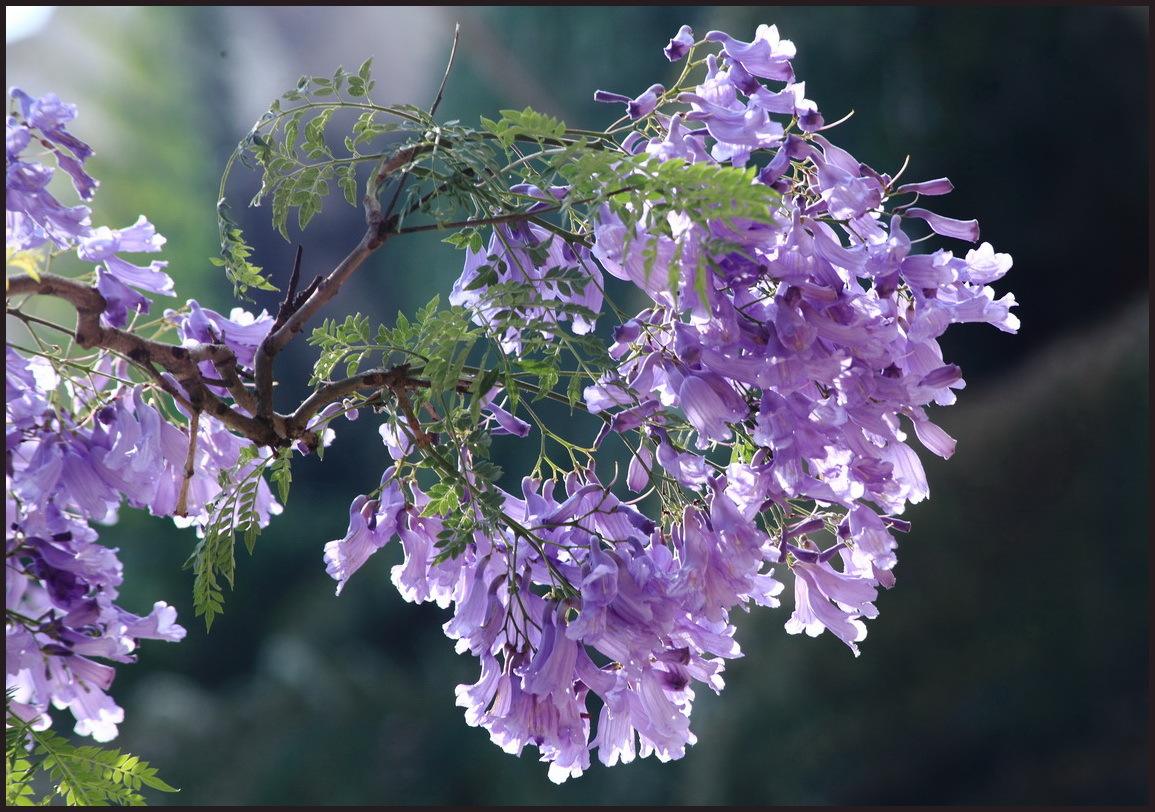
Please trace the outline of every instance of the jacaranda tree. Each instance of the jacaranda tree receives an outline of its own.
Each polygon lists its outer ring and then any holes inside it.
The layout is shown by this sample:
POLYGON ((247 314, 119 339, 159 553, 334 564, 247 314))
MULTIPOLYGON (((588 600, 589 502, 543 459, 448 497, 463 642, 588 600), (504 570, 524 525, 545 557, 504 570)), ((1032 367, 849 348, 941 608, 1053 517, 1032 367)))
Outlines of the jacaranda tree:
POLYGON ((6 343, 6 660, 9 803, 33 802, 38 771, 67 802, 140 802, 142 786, 171 789, 140 759, 51 734, 49 706, 71 711, 77 735, 111 741, 125 715, 109 694, 115 663, 134 662, 140 640, 179 641, 187 634, 166 602, 139 616, 117 604, 122 565, 93 527, 114 522, 123 506, 171 518, 197 539, 189 561, 196 614, 210 627, 233 583, 236 539, 248 549, 288 500, 294 458, 324 451, 340 421, 374 415, 389 459, 378 485, 351 500, 347 535, 323 545, 323 563, 337 590, 394 538, 405 554, 391 578, 404 599, 453 609, 444 632, 479 663, 478 681, 455 689, 466 718, 511 755, 533 745, 555 781, 583 774, 594 750, 605 766, 650 755, 675 760, 691 745, 690 708, 699 685, 721 691, 724 660, 738 656, 733 610, 791 602, 787 633, 832 633, 857 655, 879 587, 893 587, 900 514, 929 493, 909 432, 931 453, 949 458, 956 442, 930 419, 928 407, 951 405, 965 382, 937 343, 951 323, 982 322, 1015 333, 1014 297, 993 292, 1012 260, 979 240, 977 221, 946 218, 916 204, 953 188, 946 178, 912 183, 865 165, 827 139, 828 124, 793 72, 794 45, 763 25, 750 42, 682 27, 664 51, 684 68, 671 88, 655 84, 635 96, 598 90, 595 99, 625 108, 605 130, 576 129, 532 110, 507 110, 472 127, 437 117, 441 91, 429 109, 375 102, 369 60, 355 72, 303 78, 262 115, 225 166, 218 209, 222 268, 238 297, 275 289, 226 202, 233 169, 253 168, 262 179, 251 205, 268 205, 273 226, 288 239, 290 217, 303 232, 336 187, 366 222, 363 237, 332 270, 307 274, 300 246, 276 313, 215 312, 192 301, 156 313, 154 300, 176 292, 164 260, 136 264, 165 243, 145 216, 121 229, 93 223, 90 147, 72 131, 75 106, 13 88, 6 132, 7 314, 27 328, 6 343), (465 257, 452 291, 387 327, 360 315, 316 321, 373 253, 411 233, 440 231, 465 257), (306 399, 293 405, 278 396, 277 356, 302 334, 319 351, 306 399), (515 487, 490 457, 491 438, 505 433, 535 445, 538 460, 515 487), (597 416, 602 428, 589 438, 538 414, 545 399, 597 416), (76 321, 55 323, 35 304, 47 296, 68 303, 76 321), (623 477, 606 465, 601 448, 621 443, 631 459, 623 477), (67 175, 80 204, 62 203, 56 169, 67 175), (633 314, 618 303, 641 294, 647 306, 633 314), (939 234, 953 250, 921 246, 939 234))

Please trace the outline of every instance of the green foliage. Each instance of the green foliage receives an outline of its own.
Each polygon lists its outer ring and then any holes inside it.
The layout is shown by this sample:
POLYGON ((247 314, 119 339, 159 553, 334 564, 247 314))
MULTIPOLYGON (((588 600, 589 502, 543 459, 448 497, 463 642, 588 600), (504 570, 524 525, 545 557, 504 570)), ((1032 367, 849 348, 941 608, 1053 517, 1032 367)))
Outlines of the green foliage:
POLYGON ((253 252, 252 247, 247 244, 240 226, 229 216, 227 203, 223 195, 218 202, 218 227, 220 232, 221 246, 220 256, 208 259, 215 266, 225 268, 227 277, 234 287, 235 296, 246 298, 249 289, 267 290, 272 291, 278 290, 262 275, 262 268, 252 263, 249 258, 253 252))
POLYGON ((232 589, 235 578, 235 545, 237 534, 241 536, 248 551, 252 555, 261 529, 256 504, 260 482, 266 470, 270 470, 284 502, 291 479, 290 464, 284 452, 260 461, 253 446, 244 446, 233 472, 222 472, 221 493, 205 508, 210 518, 203 530, 203 534, 184 566, 192 569, 194 576, 193 598, 195 615, 205 619, 206 630, 210 630, 214 619, 223 612, 224 592, 221 583, 222 577, 232 589))
POLYGON ((566 135, 566 125, 558 119, 535 111, 528 106, 522 110, 505 109, 500 111, 501 118, 496 121, 482 116, 480 120, 483 128, 497 136, 502 145, 508 149, 520 138, 543 144, 561 139, 566 135))
POLYGON ((69 806, 145 806, 144 787, 163 792, 179 792, 157 775, 157 770, 138 757, 114 749, 91 745, 77 745, 49 730, 37 731, 11 712, 10 705, 6 710, 6 806, 43 806, 58 800, 69 806), (37 779, 42 775, 51 784, 51 791, 37 799, 37 779))
POLYGON ((457 248, 477 252, 483 251, 484 245, 484 241, 481 232, 478 228, 466 227, 452 234, 442 241, 457 248))
POLYGON ((334 319, 325 319, 321 325, 314 329, 308 340, 309 344, 320 348, 321 352, 314 366, 310 384, 317 384, 331 379, 336 366, 344 362, 347 376, 353 376, 373 351, 381 349, 384 333, 379 330, 376 342, 372 342, 368 317, 357 314, 348 316, 341 323, 334 319))
POLYGON ((652 229, 669 229, 667 215, 672 213, 687 216, 692 222, 704 224, 711 220, 721 221, 729 225, 738 219, 770 223, 781 197, 774 189, 757 181, 758 167, 739 168, 707 162, 690 163, 678 158, 660 160, 646 154, 629 156, 606 152, 570 148, 551 161, 561 178, 573 186, 572 196, 585 200, 590 207, 608 202, 625 220, 637 220, 641 211, 649 210, 648 221, 652 229))
POLYGON ((251 251, 235 222, 229 218, 224 201, 227 181, 236 162, 262 171, 262 182, 250 205, 259 205, 267 196, 272 201, 273 225, 287 240, 289 215, 295 209, 297 227, 303 230, 320 211, 334 181, 350 205, 357 205, 356 165, 380 159, 380 154, 364 155, 357 146, 398 128, 396 121, 379 121, 378 117, 391 115, 391 109, 372 104, 369 95, 375 84, 371 76, 371 60, 366 60, 354 75, 339 67, 331 77, 304 76, 265 112, 230 157, 221 181, 217 223, 221 238, 221 256, 212 262, 224 267, 239 296, 249 288, 274 290, 260 273, 261 269, 248 262, 251 251), (335 156, 327 138, 327 129, 333 115, 344 108, 362 111, 350 137, 344 139, 348 156, 335 156))
POLYGON ((270 478, 277 490, 277 498, 283 504, 287 503, 292 480, 291 462, 292 458, 292 450, 288 448, 277 449, 275 460, 269 466, 270 478))
POLYGON ((435 516, 449 513, 462 504, 463 495, 455 483, 437 482, 427 492, 429 501, 421 515, 426 516, 435 516))
MULTIPOLYGON (((606 149, 612 140, 572 135, 560 120, 530 110, 504 110, 499 120, 482 119, 481 131, 461 126, 457 121, 437 122, 428 112, 411 105, 379 105, 372 100, 371 62, 367 60, 355 75, 338 68, 332 77, 305 76, 271 105, 238 146, 225 169, 220 194, 223 201, 227 182, 236 161, 261 173, 260 187, 250 202, 254 207, 270 200, 273 227, 288 240, 290 218, 295 211, 297 228, 304 229, 321 210, 334 184, 350 206, 386 199, 398 230, 418 212, 442 221, 455 217, 485 218, 522 210, 533 201, 509 190, 516 182, 547 183, 557 173, 542 161, 548 152, 566 144, 577 151, 606 149), (329 133, 342 113, 357 115, 338 149, 329 133), (358 167, 370 164, 363 197, 359 194, 358 167), (542 154, 526 153, 525 144, 536 145, 542 154)), ((261 285, 260 269, 248 263, 247 245, 223 208, 218 215, 223 252, 216 264, 224 266, 239 292, 261 285)), ((480 234, 469 232, 458 245, 479 245, 480 234)))

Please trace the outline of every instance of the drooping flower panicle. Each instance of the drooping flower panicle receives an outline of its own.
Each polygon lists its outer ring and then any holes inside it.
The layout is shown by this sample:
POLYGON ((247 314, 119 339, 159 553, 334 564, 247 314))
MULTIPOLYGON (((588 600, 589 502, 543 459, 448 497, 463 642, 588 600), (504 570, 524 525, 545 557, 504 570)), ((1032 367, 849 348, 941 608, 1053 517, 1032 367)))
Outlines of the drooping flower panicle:
MULTIPOLYGON (((61 373, 75 368, 21 350, 6 346, 6 687, 14 693, 13 712, 40 730, 50 725, 49 707, 68 708, 75 718, 75 732, 102 742, 114 738, 124 713, 108 693, 116 671, 102 661, 133 662, 141 639, 180 641, 185 635, 172 606, 158 600, 147 615, 137 616, 116 603, 124 572, 116 550, 100 544, 93 524, 113 523, 124 505, 193 525, 204 535, 210 503, 222 493, 222 474, 243 476, 256 469, 261 453, 241 458, 246 443, 208 415, 195 423, 171 414, 147 387, 129 384, 125 360, 102 353, 80 384, 61 373), (190 443, 189 427, 196 426, 196 443, 190 443)), ((166 241, 143 215, 128 228, 93 227, 88 206, 64 206, 46 189, 54 169, 24 155, 33 140, 46 148, 84 201, 91 200, 97 185, 83 169, 92 150, 66 129, 77 110, 50 94, 37 100, 17 88, 10 92, 22 114, 7 118, 6 243, 10 252, 37 251, 72 252, 95 271, 95 287, 105 300, 102 323, 120 329, 152 305, 145 294, 171 296, 174 288, 161 260, 140 267, 120 255, 158 252, 166 241)), ((190 302, 190 313, 180 325, 184 339, 227 344, 249 366, 263 321, 235 311, 231 322, 190 302)), ((252 508, 262 525, 281 508, 262 479, 254 490, 252 508)))
MULTIPOLYGON (((772 26, 761 26, 749 43, 714 30, 703 39, 721 49, 705 57, 706 76, 676 97, 686 107, 669 115, 658 103, 669 94, 658 84, 635 96, 598 90, 595 100, 626 104, 628 119, 649 126, 624 138, 625 154, 743 168, 758 161, 753 182, 777 191, 776 205, 757 220, 714 219, 696 212, 602 207, 592 213, 589 253, 566 255, 561 240, 537 226, 497 226, 485 252, 469 252, 451 301, 470 310, 477 325, 491 324, 498 309, 486 293, 506 281, 538 279, 551 266, 566 265, 596 274, 575 332, 588 332, 602 306, 603 272, 643 291, 651 305, 616 327, 609 355, 616 364, 584 390, 584 407, 608 420, 595 445, 616 431, 633 451, 625 483, 633 492, 683 493, 679 508, 654 522, 588 470, 574 470, 563 482, 525 478, 520 496, 499 492, 507 524, 475 531, 458 556, 438 555, 448 515, 429 511, 430 498, 412 478, 382 482, 388 518, 375 524, 399 535, 405 559, 392 576, 405 599, 455 605, 445 633, 481 662, 478 682, 456 689, 469 725, 482 726, 507 753, 534 744, 554 781, 583 773, 594 749, 607 766, 652 754, 663 760, 681 757, 695 739, 688 725, 696 682, 718 692, 725 660, 739 656, 731 613, 750 604, 776 607, 791 592, 787 633, 831 634, 858 655, 880 588, 892 588, 904 508, 929 496, 927 480, 911 438, 942 458, 951 456, 956 442, 928 416, 927 407, 951 405, 964 384, 959 367, 945 360, 938 339, 952 323, 983 322, 1012 333, 1019 328, 1011 293, 998 298, 991 286, 1012 264, 987 243, 918 253, 906 229, 976 243, 978 222, 945 217, 912 204, 953 189, 946 178, 910 184, 867 166, 825 137, 823 117, 792 69, 795 47, 772 26), (537 263, 521 246, 542 245, 537 263), (601 709, 593 725, 589 702, 595 696, 601 709)), ((325 547, 328 563, 338 549, 373 551, 385 542, 366 536, 367 497, 357 497, 348 536, 325 547)), ((701 45, 684 25, 664 50, 669 60, 692 59, 701 45)), ((522 333, 512 328, 497 337, 504 352, 520 356, 522 333)), ((415 450, 392 430, 383 435, 395 460, 415 450)), ((542 285, 538 318, 557 293, 542 285)), ((543 199, 565 200, 566 186, 543 195, 543 199)), ((513 415, 493 412, 503 426, 513 415)))

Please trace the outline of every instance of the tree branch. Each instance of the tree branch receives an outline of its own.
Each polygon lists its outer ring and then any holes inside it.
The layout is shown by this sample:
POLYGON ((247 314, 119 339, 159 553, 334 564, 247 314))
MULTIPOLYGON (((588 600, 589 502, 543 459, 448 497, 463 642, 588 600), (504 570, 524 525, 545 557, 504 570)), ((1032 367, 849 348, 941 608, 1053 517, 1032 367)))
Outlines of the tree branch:
POLYGON ((459 41, 460 29, 460 23, 455 23, 455 27, 450 52, 445 71, 441 80, 436 96, 430 107, 429 112, 431 116, 435 115, 441 103, 446 85, 453 67, 456 53, 459 41))
POLYGON ((304 428, 308 421, 327 406, 344 398, 361 389, 394 389, 398 387, 429 387, 429 382, 412 378, 409 373, 410 369, 408 365, 400 365, 389 369, 381 369, 368 371, 355 376, 327 383, 321 386, 311 395, 290 415, 286 419, 286 423, 293 428, 299 427, 304 428))
POLYGON ((206 412, 233 430, 260 445, 283 445, 291 439, 284 433, 284 418, 266 422, 244 415, 229 407, 210 390, 198 365, 205 361, 211 362, 221 371, 227 381, 236 368, 236 356, 223 344, 205 344, 189 348, 152 341, 129 332, 101 324, 100 317, 106 306, 106 300, 97 290, 74 280, 52 274, 43 274, 37 279, 23 274, 7 280, 6 297, 27 294, 51 296, 68 301, 77 311, 77 321, 74 335, 78 345, 86 349, 101 348, 119 353, 154 377, 166 392, 177 397, 174 384, 156 371, 154 365, 169 372, 185 391, 181 397, 192 410, 206 412))
POLYGON ((190 485, 195 472, 195 457, 199 428, 200 411, 192 411, 189 428, 189 443, 182 475, 182 480, 174 512, 178 516, 187 516, 188 510, 188 494, 190 485))
POLYGON ((307 321, 315 315, 322 307, 336 296, 342 286, 363 263, 374 250, 384 243, 384 237, 378 234, 376 226, 371 225, 357 246, 326 276, 312 286, 309 294, 297 309, 265 337, 255 355, 254 367, 257 403, 257 419, 270 423, 273 418, 272 396, 273 378, 273 362, 276 356, 303 328, 307 321))

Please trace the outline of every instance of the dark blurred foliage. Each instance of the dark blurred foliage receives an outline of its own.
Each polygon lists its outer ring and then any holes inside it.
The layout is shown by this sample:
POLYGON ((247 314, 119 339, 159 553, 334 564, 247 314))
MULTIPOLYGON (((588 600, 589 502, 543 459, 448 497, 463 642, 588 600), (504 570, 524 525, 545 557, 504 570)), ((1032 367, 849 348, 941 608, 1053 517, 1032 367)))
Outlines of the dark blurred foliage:
MULTIPOLYGON (((731 663, 722 697, 699 695, 693 718, 700 743, 679 763, 600 768, 560 788, 550 785, 530 749, 520 760, 502 753, 453 706, 453 686, 477 676, 440 632, 444 611, 402 603, 387 578, 400 550, 379 553, 337 600, 321 564, 321 545, 345 532, 348 501, 375 484, 387 459, 370 416, 343 426, 325 459, 298 462, 290 506, 239 564, 238 588, 209 636, 192 616, 189 574, 179 569, 194 539, 158 520, 128 513, 102 535, 125 560, 127 605, 144 609, 158 598, 176 603, 191 633, 181 645, 146 645, 140 664, 119 669, 115 693, 127 710, 120 743, 159 766, 187 803, 1142 803, 1148 800, 1148 161, 1147 10, 1138 8, 556 8, 445 9, 61 9, 42 34, 7 49, 8 82, 77 100, 100 152, 98 214, 116 226, 144 210, 167 236, 180 292, 228 308, 228 287, 204 260, 214 249, 213 202, 224 156, 268 102, 304 72, 322 73, 375 55, 381 96, 420 104, 434 94, 454 20, 462 21, 462 47, 441 113, 468 122, 502 107, 533 105, 579 126, 600 126, 618 113, 590 101, 596 87, 631 93, 674 76, 659 50, 682 22, 748 37, 759 22, 774 22, 799 48, 796 70, 830 121, 855 109, 834 140, 877 169, 893 172, 910 153, 909 179, 950 176, 958 190, 934 208, 950 216, 980 218, 984 238, 1016 259, 1002 290, 1015 290, 1024 327, 1017 338, 980 326, 954 329, 944 345, 971 385, 939 419, 960 443, 952 461, 926 460, 934 498, 912 509, 895 591, 884 596, 859 660, 832 638, 789 638, 781 628, 790 606, 738 619, 745 658, 731 663)), ((334 306, 333 314, 359 309, 385 321, 449 289, 461 257, 432 237, 389 246, 334 306)), ((360 234, 359 214, 337 202, 303 238, 307 272, 321 272, 360 234)), ((244 181, 235 195, 261 262, 283 283, 293 248, 270 233, 264 211, 244 212, 244 181)), ((286 401, 301 391, 312 355, 301 345, 281 359, 286 401)), ((528 451, 507 442, 504 468, 522 470, 528 451)))

